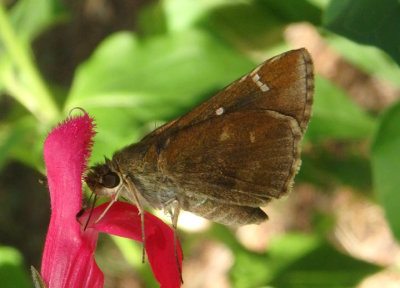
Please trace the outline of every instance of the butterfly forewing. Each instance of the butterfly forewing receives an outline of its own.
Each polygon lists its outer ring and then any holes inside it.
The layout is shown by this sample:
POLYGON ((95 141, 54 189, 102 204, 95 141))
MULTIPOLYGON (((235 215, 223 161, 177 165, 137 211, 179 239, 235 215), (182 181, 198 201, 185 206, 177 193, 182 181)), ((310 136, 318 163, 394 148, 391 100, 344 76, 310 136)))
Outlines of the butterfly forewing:
MULTIPOLYGON (((311 115, 311 107, 313 100, 314 77, 313 76, 313 66, 311 58, 307 50, 303 49, 293 50, 270 59, 258 66, 254 70, 237 80, 227 87, 183 116, 175 120, 173 125, 167 122, 168 128, 175 131, 202 121, 218 116, 219 113, 228 113, 236 111, 256 109, 262 109, 275 111, 294 118, 298 122, 303 134, 307 126, 311 115)), ((165 126, 160 128, 165 131, 165 126)), ((159 133, 156 129, 155 133, 159 133)))

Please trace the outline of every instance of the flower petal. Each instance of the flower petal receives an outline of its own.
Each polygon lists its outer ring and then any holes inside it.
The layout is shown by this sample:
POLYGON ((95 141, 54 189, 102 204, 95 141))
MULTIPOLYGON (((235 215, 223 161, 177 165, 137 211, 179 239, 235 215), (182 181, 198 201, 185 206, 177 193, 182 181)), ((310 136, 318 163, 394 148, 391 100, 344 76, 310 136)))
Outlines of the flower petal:
POLYGON ((53 130, 46 139, 44 145, 44 160, 46 165, 48 184, 50 192, 52 212, 42 260, 41 274, 43 279, 48 287, 103 287, 103 276, 94 260, 94 253, 98 234, 93 231, 82 232, 79 224, 74 217, 81 208, 82 192, 82 174, 85 170, 90 154, 92 138, 95 134, 93 120, 86 114, 75 118, 69 118, 53 130))
MULTIPOLYGON (((162 221, 153 215, 145 212, 145 247, 149 262, 151 266, 156 279, 160 283, 162 288, 175 288, 181 286, 181 280, 179 270, 182 265, 182 254, 179 242, 177 244, 177 251, 179 262, 179 267, 176 261, 174 241, 174 233, 172 229, 162 221)), ((92 213, 91 219, 87 228, 93 228, 97 231, 132 239, 138 241, 142 242, 141 219, 137 207, 125 202, 115 202, 102 219, 98 223, 94 223, 99 217, 109 203, 105 203, 95 208, 92 213)), ((85 223, 89 213, 88 210, 81 218, 82 223, 85 223)))

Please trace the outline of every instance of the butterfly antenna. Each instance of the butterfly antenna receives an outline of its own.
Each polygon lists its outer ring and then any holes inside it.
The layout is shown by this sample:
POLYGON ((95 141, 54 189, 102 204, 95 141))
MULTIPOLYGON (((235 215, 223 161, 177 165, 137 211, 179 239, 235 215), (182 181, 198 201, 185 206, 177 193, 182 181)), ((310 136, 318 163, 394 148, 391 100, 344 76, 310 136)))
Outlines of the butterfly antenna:
POLYGON ((92 216, 93 211, 95 206, 95 204, 97 200, 97 194, 92 193, 89 199, 89 202, 91 198, 94 194, 94 197, 91 207, 88 219, 87 220, 83 230, 85 231, 92 216))

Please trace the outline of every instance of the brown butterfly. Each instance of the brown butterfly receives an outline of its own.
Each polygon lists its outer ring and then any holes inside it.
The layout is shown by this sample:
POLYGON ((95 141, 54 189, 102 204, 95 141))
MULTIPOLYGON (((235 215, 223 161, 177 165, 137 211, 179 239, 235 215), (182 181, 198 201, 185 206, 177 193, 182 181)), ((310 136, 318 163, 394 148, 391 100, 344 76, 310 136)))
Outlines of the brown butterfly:
POLYGON ((258 207, 266 205, 272 198, 279 198, 290 190, 296 173, 300 164, 300 144, 310 119, 314 85, 313 64, 309 54, 305 48, 287 52, 268 60, 209 99, 185 115, 166 124, 145 137, 140 142, 129 146, 115 153, 111 160, 106 159, 106 163, 92 167, 86 179, 88 185, 93 192, 100 196, 113 196, 115 201, 122 197, 137 205, 141 212, 147 206, 157 209, 163 209, 171 214, 173 227, 176 228, 179 212, 181 208, 218 223, 235 226, 262 222, 269 217, 258 207))

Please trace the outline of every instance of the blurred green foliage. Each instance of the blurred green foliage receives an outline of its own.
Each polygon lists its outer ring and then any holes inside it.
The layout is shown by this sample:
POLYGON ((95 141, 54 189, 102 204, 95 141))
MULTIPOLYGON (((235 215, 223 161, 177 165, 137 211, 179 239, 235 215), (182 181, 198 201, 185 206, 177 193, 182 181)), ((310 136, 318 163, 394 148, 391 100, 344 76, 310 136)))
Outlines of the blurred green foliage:
POLYGON ((399 193, 396 193, 400 184, 400 178, 398 173, 400 170, 400 135, 399 131, 400 123, 400 103, 398 103, 385 112, 379 123, 379 128, 374 138, 374 141, 372 145, 372 164, 375 188, 377 191, 393 233, 397 239, 400 239, 400 223, 399 219, 400 203, 400 197, 399 193))
MULTIPOLYGON (((269 0, 239 1, 224 0, 206 1, 170 0, 151 2, 137 13, 137 32, 116 32, 102 41, 88 59, 81 63, 76 70, 70 87, 57 87, 39 73, 31 47, 32 41, 56 24, 70 21, 72 13, 61 0, 19 0, 8 10, 0 3, 0 95, 12 97, 17 101, 0 116, 0 169, 9 159, 15 159, 43 172, 42 145, 45 136, 56 123, 66 117, 71 108, 78 106, 83 108, 96 118, 97 128, 92 163, 101 161, 104 155, 111 156, 114 151, 139 139, 154 128, 155 123, 168 121, 184 113, 251 69, 263 60, 291 48, 284 40, 283 32, 289 23, 306 21, 316 26, 327 42, 352 63, 367 73, 400 87, 400 70, 388 56, 400 63, 399 37, 400 25, 400 7, 395 0, 376 1, 348 0, 302 0, 280 1, 269 0), (376 46, 367 47, 354 42, 376 46)), ((304 153, 302 169, 297 179, 323 187, 336 183, 350 186, 362 193, 377 195, 395 237, 400 240, 400 201, 398 192, 400 164, 400 107, 398 103, 379 116, 372 115, 355 104, 340 87, 317 74, 314 114, 306 135, 305 145, 312 146, 314 153, 304 153), (348 149, 340 160, 323 146, 328 140, 343 143, 373 143, 371 153, 367 156, 356 149, 348 149)), ((236 287, 351 287, 376 270, 375 266, 343 254, 326 241, 323 234, 317 231, 309 235, 288 235, 276 240, 264 254, 258 254, 248 251, 239 244, 229 230, 218 226, 209 235, 228 244, 234 253, 235 263, 231 270, 232 284, 236 287)), ((1 261, 9 252, 2 249, 0 254, 0 279, 14 279, 21 272, 20 255, 14 251, 13 261, 1 261)), ((122 252, 138 254, 123 241, 115 241, 122 252)), ((18 278, 21 284, 12 287, 26 287, 26 276, 18 278)), ((141 269, 145 279, 152 277, 141 269)), ((144 280, 154 286, 154 280, 144 280)))
POLYGON ((8 288, 18 287, 21 288, 27 287, 31 287, 28 273, 24 268, 23 258, 19 251, 14 248, 5 246, 0 246, 0 271, 1 287, 8 288))
POLYGON ((233 278, 238 287, 259 287, 269 282, 274 287, 354 287, 366 276, 373 272, 378 271, 376 266, 360 261, 345 255, 336 250, 329 244, 314 236, 294 235, 290 235, 275 239, 266 253, 262 255, 239 250, 234 250, 237 261, 235 266, 232 269, 233 278))
POLYGON ((379 3, 373 0, 346 0, 344 1, 331 1, 324 15, 324 26, 330 30, 358 42, 379 47, 385 51, 398 62, 400 62, 399 51, 400 41, 400 37, 396 37, 400 28, 400 9, 398 1, 394 0, 382 0, 379 3))

